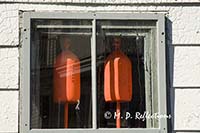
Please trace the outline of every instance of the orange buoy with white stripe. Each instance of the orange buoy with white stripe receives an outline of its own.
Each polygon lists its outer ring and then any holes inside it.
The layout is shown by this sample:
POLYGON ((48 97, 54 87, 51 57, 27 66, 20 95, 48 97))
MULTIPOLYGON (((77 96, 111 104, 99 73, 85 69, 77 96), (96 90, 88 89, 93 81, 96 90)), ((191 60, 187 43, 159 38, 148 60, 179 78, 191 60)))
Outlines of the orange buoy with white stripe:
POLYGON ((69 39, 66 38, 64 44, 65 49, 62 53, 57 56, 55 61, 54 68, 54 89, 53 96, 54 102, 59 104, 61 103, 65 103, 65 128, 69 127, 68 126, 68 103, 74 103, 80 100, 80 62, 77 56, 71 52, 68 48, 70 44, 69 41, 70 43, 69 39))
POLYGON ((120 38, 114 38, 114 45, 115 49, 107 58, 105 63, 104 74, 104 97, 106 102, 117 102, 116 111, 118 117, 116 120, 116 127, 119 128, 120 128, 120 102, 127 102, 131 101, 132 97, 132 67, 131 62, 127 56, 120 50, 121 40, 120 38))

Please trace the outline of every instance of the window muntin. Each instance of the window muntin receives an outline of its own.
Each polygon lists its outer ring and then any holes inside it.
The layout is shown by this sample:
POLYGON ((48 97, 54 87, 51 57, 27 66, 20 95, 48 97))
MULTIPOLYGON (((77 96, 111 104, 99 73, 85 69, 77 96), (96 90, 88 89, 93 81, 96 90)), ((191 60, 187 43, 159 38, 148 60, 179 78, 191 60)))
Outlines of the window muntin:
MULTIPOLYGON (((158 103, 158 107, 159 113, 164 114, 166 113, 166 102, 165 81, 165 66, 162 64, 165 64, 165 55, 164 36, 164 19, 163 14, 133 14, 121 13, 117 14, 107 13, 100 13, 95 14, 91 13, 72 13, 68 14, 64 13, 24 13, 24 26, 23 31, 25 34, 23 37, 24 41, 23 42, 24 45, 22 46, 23 54, 23 60, 22 65, 25 67, 30 65, 28 64, 24 64, 24 62, 29 62, 30 60, 29 53, 32 51, 29 51, 30 47, 30 34, 29 36, 30 31, 30 27, 29 23, 32 17, 33 19, 37 18, 38 19, 45 18, 44 20, 51 18, 58 20, 59 18, 68 20, 71 19, 84 19, 88 18, 94 21, 95 18, 101 20, 105 19, 110 20, 127 20, 125 19, 134 20, 139 20, 143 21, 150 20, 155 20, 156 24, 156 30, 155 28, 156 33, 154 34, 156 38, 155 46, 158 50, 155 54, 159 61, 155 61, 158 65, 158 66, 155 71, 157 72, 159 78, 157 79, 156 84, 157 86, 158 84, 158 99, 159 99, 158 103)), ((22 76, 27 78, 22 79, 21 86, 22 84, 22 104, 24 104, 26 108, 22 108, 22 114, 25 114, 22 116, 22 126, 21 130, 27 132, 35 133, 42 132, 48 133, 57 131, 61 133, 67 131, 66 129, 64 130, 58 130, 54 129, 48 130, 43 129, 41 130, 29 130, 30 126, 29 124, 30 116, 30 109, 28 108, 29 104, 30 93, 29 88, 29 77, 31 77, 26 75, 29 75, 29 69, 31 67, 27 67, 28 69, 23 69, 23 71, 22 76)), ((166 119, 160 119, 159 122, 159 127, 158 129, 152 128, 154 129, 146 128, 148 129, 142 128, 144 129, 138 128, 140 129, 132 128, 135 130, 127 129, 123 130, 123 132, 130 132, 128 131, 135 132, 157 133, 161 130, 166 131, 166 119)), ((95 36, 94 31, 92 37, 93 39, 92 44, 96 44, 94 36, 95 36)), ((79 132, 79 130, 68 130, 68 132, 75 132, 73 131, 79 132)), ((96 31, 96 25, 97 24, 93 23, 93 30, 95 29, 96 31)), ((113 131, 121 131, 119 130, 108 130, 108 132, 113 131)), ((100 130, 98 131, 102 131, 107 132, 107 128, 106 130, 100 130)), ((92 55, 93 59, 92 60, 94 59, 94 52, 92 55)), ((90 130, 93 132, 98 130, 90 130)), ((95 70, 93 67, 91 71, 95 70)), ((89 132, 91 131, 89 130, 84 130, 89 132)), ((92 66, 94 67, 94 63, 92 66)), ((96 84, 92 85, 95 86, 96 84)), ((94 50, 93 48, 92 51, 94 50)), ((94 121, 93 124, 94 126, 94 121)))

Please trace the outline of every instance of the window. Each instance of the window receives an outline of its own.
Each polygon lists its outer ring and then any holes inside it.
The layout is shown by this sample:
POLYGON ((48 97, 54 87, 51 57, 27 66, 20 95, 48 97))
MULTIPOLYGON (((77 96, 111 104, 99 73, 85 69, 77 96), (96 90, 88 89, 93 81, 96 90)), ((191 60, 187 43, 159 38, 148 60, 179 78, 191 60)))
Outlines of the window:
POLYGON ((164 18, 164 14, 141 14, 117 13, 113 14, 109 13, 38 13, 28 12, 23 15, 22 41, 23 40, 21 56, 22 57, 21 64, 21 100, 22 110, 20 131, 32 133, 73 132, 110 132, 114 131, 133 132, 157 133, 161 131, 167 132, 166 125, 166 117, 159 118, 160 115, 166 115, 166 104, 165 57, 165 45, 164 18))

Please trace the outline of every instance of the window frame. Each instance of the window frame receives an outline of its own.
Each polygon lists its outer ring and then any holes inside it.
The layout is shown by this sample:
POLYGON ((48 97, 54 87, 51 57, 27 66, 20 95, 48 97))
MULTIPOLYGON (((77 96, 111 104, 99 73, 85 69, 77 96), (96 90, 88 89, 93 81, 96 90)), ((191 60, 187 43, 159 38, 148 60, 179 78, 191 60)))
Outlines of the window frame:
POLYGON ((163 13, 98 13, 94 13, 90 12, 86 13, 62 12, 24 12, 22 18, 22 23, 21 36, 20 40, 22 40, 22 44, 20 50, 21 55, 20 64, 20 133, 49 133, 53 132, 62 133, 66 132, 73 133, 75 132, 80 133, 88 133, 92 132, 99 133, 107 133, 114 132, 118 133, 122 132, 127 133, 133 132, 134 133, 161 133, 159 132, 167 133, 167 118, 163 118, 159 120, 159 128, 123 128, 119 129, 113 128, 101 128, 97 129, 97 119, 93 119, 92 128, 84 129, 86 128, 76 129, 30 129, 30 51, 30 35, 31 31, 30 27, 31 19, 86 19, 92 21, 92 32, 91 47, 92 83, 92 110, 95 112, 92 114, 92 118, 97 118, 96 99, 96 95, 95 97, 96 91, 96 21, 99 20, 156 20, 156 45, 157 51, 156 55, 157 59, 157 74, 158 96, 158 109, 160 114, 167 114, 166 91, 166 61, 165 46, 166 48, 165 41, 165 17, 163 13))

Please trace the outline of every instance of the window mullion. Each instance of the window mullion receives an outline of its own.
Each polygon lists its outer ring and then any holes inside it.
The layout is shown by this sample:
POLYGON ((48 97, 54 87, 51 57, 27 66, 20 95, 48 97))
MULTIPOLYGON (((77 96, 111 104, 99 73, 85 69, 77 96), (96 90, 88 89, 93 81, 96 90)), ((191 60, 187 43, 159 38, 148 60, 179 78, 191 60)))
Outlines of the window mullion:
POLYGON ((95 129, 97 128, 97 106, 96 108, 97 102, 97 98, 96 83, 96 21, 95 18, 92 22, 92 30, 91 45, 91 54, 92 58, 91 56, 92 62, 91 62, 92 64, 92 128, 95 129))

